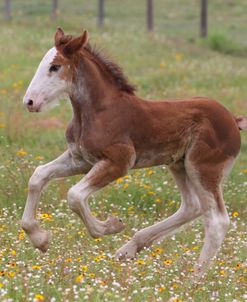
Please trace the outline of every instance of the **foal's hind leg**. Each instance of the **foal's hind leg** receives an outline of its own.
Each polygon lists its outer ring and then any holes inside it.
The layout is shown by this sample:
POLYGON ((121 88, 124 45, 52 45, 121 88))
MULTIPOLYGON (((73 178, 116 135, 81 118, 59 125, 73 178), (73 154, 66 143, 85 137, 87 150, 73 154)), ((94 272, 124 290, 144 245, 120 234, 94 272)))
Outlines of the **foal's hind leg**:
POLYGON ((174 214, 165 220, 154 225, 143 229, 137 232, 130 241, 126 243, 123 247, 118 250, 116 254, 116 259, 121 259, 134 258, 136 253, 145 247, 149 246, 156 240, 158 240, 165 236, 173 233, 180 227, 184 224, 189 222, 193 220, 199 216, 201 212, 199 203, 198 198, 195 192, 193 187, 190 182, 186 173, 183 162, 179 162, 181 163, 177 163, 172 167, 170 167, 170 171, 171 171, 178 186, 182 196, 182 202, 180 207, 178 211, 174 214))
POLYGON ((204 223, 205 234, 205 238, 203 247, 197 263, 195 267, 195 275, 201 276, 205 273, 211 262, 213 257, 215 256, 223 241, 230 223, 229 217, 223 199, 221 185, 221 181, 225 171, 230 170, 229 168, 233 163, 233 158, 222 163, 213 165, 209 162, 207 166, 203 165, 197 165, 196 170, 189 160, 186 165, 190 178, 193 182, 199 198, 203 214, 202 215, 204 223))
POLYGON ((54 178, 58 178, 83 173, 81 174, 87 173, 90 169, 92 167, 82 160, 83 161, 74 161, 71 157, 68 151, 67 151, 53 161, 44 165, 37 167, 35 171, 29 181, 28 190, 28 196, 22 219, 21 225, 29 237, 33 245, 37 248, 43 252, 47 251, 49 238, 48 232, 40 228, 39 224, 36 220, 36 212, 40 196, 42 190, 49 181, 54 178))
POLYGON ((201 190, 201 202, 208 205, 203 208, 204 213, 203 217, 205 233, 205 238, 203 247, 197 263, 195 267, 195 271, 196 275, 200 276, 204 274, 209 266, 213 258, 216 254, 222 243, 229 226, 230 222, 226 209, 224 205, 224 201, 222 197, 221 189, 220 188, 214 193, 201 190), (224 206, 219 209, 218 201, 224 206))

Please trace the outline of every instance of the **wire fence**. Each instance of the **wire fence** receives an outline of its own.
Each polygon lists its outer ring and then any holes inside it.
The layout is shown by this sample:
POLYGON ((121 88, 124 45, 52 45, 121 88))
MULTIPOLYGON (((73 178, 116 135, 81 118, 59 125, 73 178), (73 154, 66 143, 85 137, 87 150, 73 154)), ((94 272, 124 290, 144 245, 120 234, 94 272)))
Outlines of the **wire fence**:
MULTIPOLYGON (((60 7, 63 1, 56 0, 44 1, 40 2, 36 0, 34 4, 29 1, 4 0, 2 9, 3 11, 3 18, 5 21, 9 21, 14 18, 18 17, 21 15, 35 14, 35 7, 40 13, 44 13, 45 10, 52 21, 55 21, 61 12, 60 7)), ((144 0, 141 5, 145 7, 145 16, 142 17, 146 19, 146 30, 150 32, 154 31, 155 27, 155 0, 144 0)), ((200 0, 200 12, 198 9, 198 14, 200 14, 199 31, 201 37, 207 37, 207 12, 208 0, 200 0)), ((107 10, 108 1, 102 0, 98 0, 96 1, 92 1, 95 5, 95 14, 97 18, 96 22, 99 27, 104 27, 105 16, 106 8, 107 10)), ((78 1, 71 1, 71 6, 76 5, 79 9, 78 1)), ((81 12, 83 15, 83 7, 84 1, 81 1, 81 12)))
POLYGON ((106 30, 111 27, 119 33, 123 30, 131 30, 137 34, 144 31, 158 33, 164 33, 165 35, 194 41, 199 37, 208 37, 210 38, 216 34, 221 40, 225 38, 227 45, 229 40, 239 45, 239 47, 247 47, 246 32, 246 22, 247 0, 216 0, 212 1, 204 0, 111 0, 42 0, 2 0, 0 3, 0 24, 15 22, 21 24, 30 24, 30 26, 44 26, 48 27, 63 26, 67 28, 92 28, 96 26, 100 29, 106 30))

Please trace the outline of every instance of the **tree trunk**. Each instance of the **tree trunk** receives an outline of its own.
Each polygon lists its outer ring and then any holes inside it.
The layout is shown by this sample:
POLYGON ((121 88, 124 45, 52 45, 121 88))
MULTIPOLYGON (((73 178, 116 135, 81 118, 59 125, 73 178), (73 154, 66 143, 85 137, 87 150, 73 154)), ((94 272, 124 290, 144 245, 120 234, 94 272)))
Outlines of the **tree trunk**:
POLYGON ((150 32, 152 32, 154 27, 153 14, 153 0, 147 0, 147 6, 146 10, 147 16, 147 30, 150 32))
POLYGON ((5 0, 4 3, 4 19, 7 21, 11 20, 11 0, 5 0))
POLYGON ((51 20, 54 21, 56 20, 58 11, 58 0, 52 0, 52 9, 51 16, 51 20))
POLYGON ((200 21, 200 36, 204 38, 205 37, 207 37, 208 30, 207 27, 208 26, 207 23, 207 12, 208 4, 208 0, 201 0, 201 4, 200 21))
POLYGON ((104 20, 104 2, 106 1, 102 0, 98 0, 98 18, 97 23, 99 27, 103 26, 104 20))

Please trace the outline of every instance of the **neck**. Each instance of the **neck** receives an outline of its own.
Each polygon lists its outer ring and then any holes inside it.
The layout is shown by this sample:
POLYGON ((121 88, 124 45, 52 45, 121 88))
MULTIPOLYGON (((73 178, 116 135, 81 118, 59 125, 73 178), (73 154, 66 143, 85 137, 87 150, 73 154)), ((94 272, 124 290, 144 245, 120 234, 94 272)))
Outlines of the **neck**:
POLYGON ((100 71, 97 67, 95 63, 87 59, 83 59, 85 60, 79 62, 76 72, 76 77, 71 94, 70 93, 70 98, 74 113, 74 115, 83 117, 85 115, 92 114, 95 112, 104 110, 111 101, 114 94, 116 94, 117 90, 112 84, 107 82, 102 75, 100 71))

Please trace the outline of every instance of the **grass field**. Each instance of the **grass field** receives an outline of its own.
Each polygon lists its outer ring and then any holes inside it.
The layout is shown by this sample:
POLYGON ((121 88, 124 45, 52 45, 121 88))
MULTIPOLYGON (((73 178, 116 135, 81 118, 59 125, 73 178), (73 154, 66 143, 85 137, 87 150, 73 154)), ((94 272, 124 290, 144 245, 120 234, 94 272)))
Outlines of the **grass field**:
POLYGON ((176 0, 156 1, 156 29, 154 34, 145 33, 144 1, 107 0, 105 28, 99 30, 95 27, 96 19, 95 15, 96 1, 61 1, 59 18, 54 24, 49 21, 49 1, 13 1, 13 21, 6 23, 0 20, 0 223, 0 301, 154 301, 246 301, 246 233, 247 167, 247 135, 243 132, 241 153, 225 187, 225 198, 232 224, 221 250, 206 278, 195 285, 191 280, 192 269, 203 243, 203 229, 200 221, 190 225, 176 235, 141 252, 136 260, 122 264, 113 260, 114 252, 133 235, 135 231, 171 215, 179 207, 180 197, 174 182, 164 167, 137 170, 109 186, 92 198, 90 203, 93 211, 100 219, 104 219, 107 213, 116 214, 128 224, 126 230, 120 234, 99 239, 91 239, 79 219, 68 208, 66 198, 67 189, 79 180, 80 176, 53 182, 42 196, 37 216, 42 226, 50 230, 53 238, 48 252, 44 255, 33 249, 19 225, 27 193, 27 182, 35 167, 53 159, 64 151, 66 147, 64 132, 71 115, 70 105, 63 100, 60 106, 40 114, 29 114, 22 106, 22 98, 35 70, 43 55, 53 44, 53 34, 59 24, 69 33, 79 33, 82 27, 89 30, 92 42, 106 49, 123 67, 130 80, 137 85, 139 95, 146 98, 175 98, 199 95, 215 98, 236 114, 247 114, 247 98, 246 1, 217 0, 211 1, 209 9, 210 38, 206 41, 198 40, 198 1, 192 0, 180 1, 176 0))

